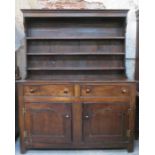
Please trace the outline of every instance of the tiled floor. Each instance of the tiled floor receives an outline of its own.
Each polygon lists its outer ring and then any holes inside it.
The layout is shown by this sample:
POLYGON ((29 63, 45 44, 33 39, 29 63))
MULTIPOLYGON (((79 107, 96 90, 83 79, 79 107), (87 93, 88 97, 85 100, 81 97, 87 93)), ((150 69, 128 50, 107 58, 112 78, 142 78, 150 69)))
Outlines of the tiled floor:
MULTIPOLYGON (((35 150, 31 150, 26 152, 26 155, 139 155, 139 145, 138 141, 135 141, 135 145, 134 152, 132 153, 128 153, 127 150, 102 150, 104 149, 98 150, 38 150, 40 151, 35 150)), ((16 154, 14 155, 21 155, 20 152, 20 147, 19 149, 20 144, 19 143, 19 138, 16 143, 16 154)))

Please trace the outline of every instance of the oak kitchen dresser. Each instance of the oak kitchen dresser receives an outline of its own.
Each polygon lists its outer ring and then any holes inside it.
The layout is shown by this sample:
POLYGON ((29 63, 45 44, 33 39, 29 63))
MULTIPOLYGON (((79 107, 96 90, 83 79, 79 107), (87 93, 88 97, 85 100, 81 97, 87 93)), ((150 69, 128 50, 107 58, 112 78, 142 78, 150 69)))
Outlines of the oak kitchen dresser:
POLYGON ((126 78, 125 59, 126 19, 128 10, 39 10, 35 9, 27 10, 22 10, 24 18, 26 55, 26 68, 27 74, 25 79, 18 81, 19 114, 20 130, 21 153, 25 153, 27 149, 32 149, 36 148, 43 149, 91 149, 112 148, 126 148, 129 152, 133 152, 135 111, 135 94, 136 96, 135 82, 126 78))

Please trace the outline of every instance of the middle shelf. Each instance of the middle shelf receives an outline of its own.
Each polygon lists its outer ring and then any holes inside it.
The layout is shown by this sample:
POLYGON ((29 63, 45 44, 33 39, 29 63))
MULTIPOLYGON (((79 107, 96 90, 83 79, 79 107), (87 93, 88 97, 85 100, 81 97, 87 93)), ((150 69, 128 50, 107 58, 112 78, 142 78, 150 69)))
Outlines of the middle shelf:
POLYGON ((94 55, 90 54, 92 55, 29 55, 27 61, 27 70, 124 70, 124 63, 123 58, 124 60, 124 55, 94 55))
POLYGON ((98 55, 125 55, 125 53, 119 52, 112 53, 108 52, 93 52, 95 53, 89 52, 68 52, 62 53, 54 52, 52 53, 48 52, 50 53, 38 52, 40 53, 30 52, 32 53, 28 53, 26 54, 31 56, 36 55, 36 56, 43 55, 41 56, 48 55, 46 56, 50 55, 48 56, 53 55, 95 55, 93 56, 98 55))
POLYGON ((82 36, 76 37, 78 36, 74 37, 55 37, 57 36, 51 37, 52 36, 48 37, 26 37, 26 40, 123 40, 126 38, 123 36, 110 36, 102 37, 104 36, 96 37, 95 36, 89 37, 82 36))

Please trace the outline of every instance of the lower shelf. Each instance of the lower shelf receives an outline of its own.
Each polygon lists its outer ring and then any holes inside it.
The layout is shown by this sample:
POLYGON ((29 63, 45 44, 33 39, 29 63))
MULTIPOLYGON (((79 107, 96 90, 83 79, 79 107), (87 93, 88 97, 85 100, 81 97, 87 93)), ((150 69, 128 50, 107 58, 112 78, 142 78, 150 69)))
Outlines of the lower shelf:
POLYGON ((26 69, 29 70, 35 70, 33 71, 38 70, 50 70, 48 71, 52 70, 50 71, 55 70, 53 71, 57 70, 55 71, 60 70, 72 70, 70 71, 79 70, 79 71, 82 70, 80 71, 87 70, 85 71, 90 70, 104 70, 102 71, 107 70, 125 70, 125 68, 123 67, 89 67, 91 68, 87 67, 80 67, 82 68, 76 67, 48 67, 44 68, 34 67, 30 67, 26 69))
POLYGON ((68 80, 73 81, 89 81, 112 80, 125 80, 126 78, 125 74, 124 73, 124 69, 123 71, 121 70, 115 71, 117 70, 110 70, 112 71, 107 70, 103 71, 101 70, 95 71, 97 70, 91 71, 93 70, 87 70, 83 71, 78 70, 72 71, 67 70, 61 71, 57 70, 53 71, 47 70, 45 71, 35 70, 35 72, 30 70, 29 69, 27 79, 32 80, 51 80, 64 81, 68 80), (93 75, 92 73, 93 71, 93 75))

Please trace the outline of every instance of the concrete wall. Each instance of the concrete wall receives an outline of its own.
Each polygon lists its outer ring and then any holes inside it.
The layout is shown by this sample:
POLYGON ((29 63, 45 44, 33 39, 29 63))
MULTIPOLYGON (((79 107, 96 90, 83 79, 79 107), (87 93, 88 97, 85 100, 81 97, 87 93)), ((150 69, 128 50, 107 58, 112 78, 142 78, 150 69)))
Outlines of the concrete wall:
POLYGON ((126 68, 127 68, 126 72, 129 79, 133 79, 134 77, 135 60, 136 54, 135 55, 136 37, 136 16, 135 11, 137 10, 138 6, 138 0, 16 0, 16 44, 17 60, 17 65, 19 66, 21 77, 24 78, 26 73, 25 66, 25 54, 24 41, 24 37, 23 18, 20 9, 26 8, 29 9, 40 9, 44 8, 55 9, 61 8, 62 9, 70 9, 68 8, 75 9, 129 9, 128 18, 127 18, 126 45, 126 68))

